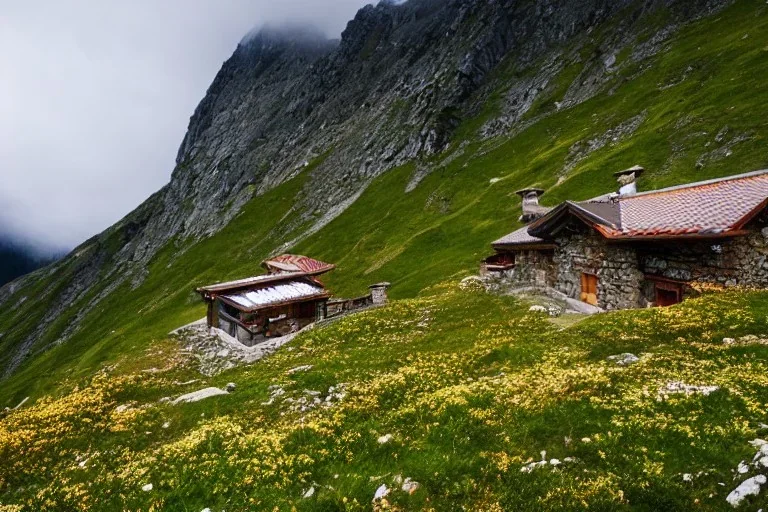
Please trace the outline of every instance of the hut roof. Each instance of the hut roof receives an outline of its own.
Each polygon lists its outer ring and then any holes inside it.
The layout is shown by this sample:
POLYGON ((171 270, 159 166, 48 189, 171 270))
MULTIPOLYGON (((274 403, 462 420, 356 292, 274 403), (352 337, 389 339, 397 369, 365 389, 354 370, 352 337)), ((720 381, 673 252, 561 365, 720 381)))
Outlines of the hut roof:
POLYGON ((327 298, 329 294, 322 286, 309 280, 300 279, 275 283, 268 286, 233 294, 222 295, 218 297, 225 302, 242 311, 250 312, 262 309, 306 300, 327 298))
POLYGON ((743 227, 768 205, 768 169, 754 172, 622 196, 608 195, 581 202, 566 201, 528 226, 522 228, 493 243, 494 246, 503 245, 523 246, 551 239, 565 221, 574 216, 598 231, 607 238, 624 240, 710 238, 743 234, 743 227))

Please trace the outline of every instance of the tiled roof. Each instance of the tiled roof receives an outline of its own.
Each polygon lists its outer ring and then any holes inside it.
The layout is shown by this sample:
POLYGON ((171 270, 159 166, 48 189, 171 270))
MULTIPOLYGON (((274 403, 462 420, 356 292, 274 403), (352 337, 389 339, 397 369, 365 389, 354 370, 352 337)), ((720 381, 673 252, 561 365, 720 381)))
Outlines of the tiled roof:
POLYGON ((334 265, 301 255, 284 254, 265 260, 262 264, 263 267, 271 271, 294 272, 323 273, 333 269, 334 265))
POLYGON ((763 205, 768 197, 768 170, 743 175, 654 191, 618 198, 621 219, 619 236, 655 236, 660 235, 717 234, 740 229, 745 218, 763 205))
POLYGON ((492 243, 493 246, 510 245, 543 244, 550 243, 540 238, 528 235, 528 226, 525 226, 497 240, 492 243))
POLYGON ((768 169, 749 173, 624 196, 606 195, 582 202, 566 201, 535 222, 496 241, 493 245, 510 245, 546 242, 541 238, 531 235, 528 231, 544 237, 570 213, 580 218, 609 238, 637 239, 659 237, 673 237, 677 238, 725 235, 738 232, 753 216, 768 204, 768 169))
POLYGON ((620 211, 617 203, 610 201, 606 202, 600 201, 589 201, 585 202, 572 203, 577 207, 594 217, 596 221, 606 225, 618 227, 621 224, 620 211))

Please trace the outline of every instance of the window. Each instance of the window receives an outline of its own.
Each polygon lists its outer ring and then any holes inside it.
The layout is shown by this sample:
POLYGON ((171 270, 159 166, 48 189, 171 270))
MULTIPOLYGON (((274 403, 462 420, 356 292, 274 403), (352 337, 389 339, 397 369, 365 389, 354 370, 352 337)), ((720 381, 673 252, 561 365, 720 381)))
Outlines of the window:
POLYGON ((597 290, 598 280, 595 274, 581 273, 581 290, 580 301, 597 306, 597 290))

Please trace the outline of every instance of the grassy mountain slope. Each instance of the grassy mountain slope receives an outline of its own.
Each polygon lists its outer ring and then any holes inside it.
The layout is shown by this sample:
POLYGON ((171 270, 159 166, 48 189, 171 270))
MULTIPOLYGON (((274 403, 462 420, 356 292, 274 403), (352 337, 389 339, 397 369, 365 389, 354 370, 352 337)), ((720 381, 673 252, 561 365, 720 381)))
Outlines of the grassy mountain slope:
MULTIPOLYGON (((768 166, 768 155, 764 147, 768 121, 759 113, 768 99, 768 85, 763 78, 768 70, 768 11, 762 2, 742 1, 713 18, 704 19, 679 32, 653 61, 622 66, 618 55, 612 93, 600 95, 579 106, 547 115, 514 137, 471 141, 478 128, 493 115, 492 103, 482 115, 459 128, 452 149, 456 157, 444 166, 437 161, 417 164, 436 168, 411 193, 404 192, 416 164, 398 168, 377 179, 347 211, 315 234, 290 249, 339 264, 327 283, 340 296, 363 293, 367 285, 384 279, 393 282, 393 297, 412 297, 422 288, 452 275, 474 271, 490 241, 514 228, 520 205, 513 191, 536 182, 548 189, 544 202, 554 204, 565 198, 582 199, 613 190, 612 172, 640 162, 649 169, 639 184, 645 189, 748 171, 768 166), (584 141, 598 140, 626 120, 642 114, 645 118, 633 134, 620 135, 580 160, 571 172, 562 171, 584 141)), ((55 345, 69 318, 56 319, 61 328, 49 329, 36 348, 45 349, 2 386, 0 401, 7 403, 52 385, 66 372, 85 373, 133 348, 140 348, 164 338, 169 330, 204 315, 204 308, 192 290, 197 285, 256 273, 259 262, 283 242, 293 240, 306 226, 290 223, 297 194, 301 194, 303 181, 327 154, 316 159, 301 175, 251 202, 226 229, 197 244, 185 246, 186 242, 171 243, 151 264, 147 280, 135 290, 127 282, 86 315, 83 325, 65 344, 55 345)), ((46 314, 46 302, 34 302, 0 316, 0 332, 10 331, 21 321, 33 326, 38 316, 46 314)), ((38 282, 18 291, 10 305, 46 286, 45 274, 34 276, 38 282)), ((541 96, 541 110, 557 100, 564 87, 555 85, 541 96)), ((496 95, 504 95, 504 68, 495 79, 501 85, 496 95)), ((19 341, 7 336, 0 338, 0 348, 19 341)))
MULTIPOLYGON (((513 191, 536 183, 548 189, 543 203, 590 197, 613 190, 612 172, 639 163, 648 168, 639 185, 647 189, 768 167, 768 122, 762 112, 768 96, 768 8, 763 2, 745 0, 676 32, 657 56, 637 61, 620 52, 603 93, 573 108, 556 108, 596 48, 601 34, 586 34, 582 54, 563 53, 568 61, 559 75, 542 90, 527 117, 528 127, 512 135, 482 140, 477 132, 495 117, 517 70, 509 61, 491 79, 495 89, 480 114, 460 125, 448 150, 430 160, 405 165, 378 177, 352 206, 317 233, 303 239, 304 223, 295 223, 295 202, 312 170, 329 154, 317 158, 298 176, 250 202, 225 229, 197 243, 174 239, 155 257, 139 287, 126 282, 83 316, 80 328, 58 344, 78 308, 71 308, 34 342, 32 356, 0 386, 0 405, 12 407, 28 395, 33 405, 0 421, 0 478, 0 504, 29 503, 29 509, 103 508, 149 510, 152 503, 176 510, 267 508, 331 510, 369 508, 374 489, 399 472, 424 486, 412 496, 392 495, 392 501, 408 508, 452 509, 454 502, 476 510, 582 508, 584 503, 603 509, 689 509, 697 498, 704 508, 720 509, 731 482, 730 470, 755 452, 746 443, 764 418, 764 348, 761 344, 726 348, 716 342, 724 336, 766 332, 765 293, 735 293, 707 297, 668 310, 614 313, 559 331, 511 299, 489 297, 444 285, 423 294, 424 288, 474 272, 490 241, 515 228, 520 204, 513 191), (255 273, 261 260, 282 244, 298 239, 291 250, 339 264, 326 283, 337 295, 357 295, 374 281, 391 280, 394 305, 303 336, 264 363, 227 372, 210 383, 238 382, 234 395, 178 408, 155 405, 158 398, 196 389, 172 384, 193 378, 195 368, 180 356, 168 331, 205 315, 194 286, 255 273), (280 406, 263 406, 269 384, 291 382, 291 393, 348 382, 349 400, 310 415, 303 428, 294 414, 279 416, 280 406), (656 391, 667 379, 719 385, 724 389, 706 397, 656 402, 656 391), (572 454, 581 460, 574 468, 521 474, 519 465, 542 450, 559 459, 572 454), (635 368, 615 369, 603 361, 606 355, 626 351, 654 353, 635 368), (314 371, 288 378, 285 370, 306 363, 317 365, 314 371), (123 416, 113 412, 116 404, 151 405, 123 416), (433 169, 412 191, 405 189, 421 168, 433 169), (377 446, 377 435, 395 433, 393 445, 377 446), (599 442, 564 445, 563 438, 589 437, 599 442), (298 499, 314 481, 319 485, 314 499, 298 499), (684 484, 680 473, 709 473, 684 484), (500 388, 488 389, 480 377, 494 377, 500 388), (117 364, 105 377, 92 377, 99 369, 117 364), (140 486, 153 481, 158 492, 143 493, 140 486), (94 460, 79 468, 75 456, 94 460), (168 369, 158 374, 141 372, 153 367, 168 369), (645 440, 628 448, 627 438, 645 440)), ((45 270, 30 275, 11 297, 0 319, 0 350, 8 354, 47 312, 49 302, 32 300, 42 292, 56 293, 45 270)), ((70 258, 60 273, 78 275, 78 259, 70 258)), ((104 290, 106 282, 76 300, 83 305, 104 290)), ((120 249, 119 231, 103 243, 120 249)))
MULTIPOLYGON (((600 315, 563 329, 516 300, 446 283, 427 289, 420 297, 354 316, 301 336, 266 361, 200 381, 192 358, 180 355, 170 342, 127 354, 93 378, 68 380, 69 391, 17 411, 0 422, 0 502, 33 510, 282 510, 370 510, 374 491, 385 484, 391 491, 378 510, 692 510, 730 510, 724 497, 737 485, 733 473, 740 460, 751 460, 756 450, 747 441, 765 434, 768 348, 764 339, 743 339, 726 346, 721 338, 768 330, 768 294, 732 292, 696 298, 676 307, 600 315), (185 405, 162 403, 160 398, 230 381, 239 386, 232 394, 185 405), (686 395, 663 390, 672 382, 719 387, 712 392, 686 395), (623 368, 605 358, 627 350, 642 356, 639 363, 623 368), (521 469, 543 456, 560 460, 560 466, 543 465, 526 472, 521 469), (300 405, 315 391, 321 404, 300 412, 300 405), (421 485, 413 494, 399 490, 405 477, 421 485), (151 372, 136 371, 138 363, 156 368, 151 372), (312 365, 307 371, 290 372, 301 365, 312 365)), ((748 499, 753 510, 768 503, 764 496, 748 499)))

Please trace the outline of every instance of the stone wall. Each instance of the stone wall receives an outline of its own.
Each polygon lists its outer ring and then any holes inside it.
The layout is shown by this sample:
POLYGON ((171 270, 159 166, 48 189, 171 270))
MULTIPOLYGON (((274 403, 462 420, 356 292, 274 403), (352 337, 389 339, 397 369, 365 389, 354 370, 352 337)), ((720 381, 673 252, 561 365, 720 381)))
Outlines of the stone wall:
POLYGON ((568 233, 557 240, 558 248, 555 253, 555 262, 557 266, 556 289, 571 298, 580 299, 582 273, 593 274, 598 278, 597 293, 598 307, 608 310, 643 307, 647 304, 640 290, 644 275, 639 271, 636 252, 631 246, 617 244, 610 244, 599 234, 581 225, 572 224, 568 233))
MULTIPOLYGON (((646 244, 638 247, 638 257, 641 269, 645 274, 688 283, 709 283, 727 287, 738 286, 768 288, 768 228, 754 225, 748 235, 729 239, 680 243, 646 244)), ((691 287, 684 287, 684 294, 691 294, 691 287)), ((648 287, 647 293, 652 293, 652 287, 648 287)))
POLYGON ((486 276, 499 286, 505 288, 535 287, 539 288, 554 287, 557 275, 552 250, 523 250, 515 252, 515 268, 503 271, 489 271, 486 276))

